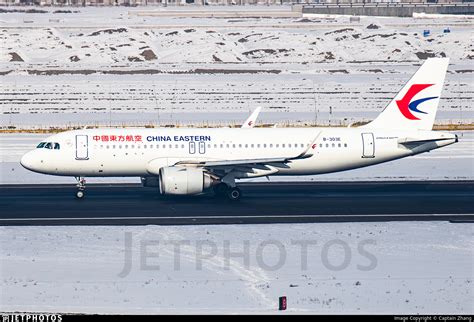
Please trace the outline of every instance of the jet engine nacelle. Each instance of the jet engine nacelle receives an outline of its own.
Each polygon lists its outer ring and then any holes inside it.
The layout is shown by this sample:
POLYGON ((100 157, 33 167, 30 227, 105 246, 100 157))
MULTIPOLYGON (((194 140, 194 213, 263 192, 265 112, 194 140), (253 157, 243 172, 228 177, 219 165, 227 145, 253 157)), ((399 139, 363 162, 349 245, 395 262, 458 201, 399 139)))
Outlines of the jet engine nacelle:
POLYGON ((159 170, 159 183, 160 193, 166 195, 192 195, 201 193, 205 189, 218 182, 202 169, 196 168, 178 167, 172 166, 170 167, 164 167, 159 170))

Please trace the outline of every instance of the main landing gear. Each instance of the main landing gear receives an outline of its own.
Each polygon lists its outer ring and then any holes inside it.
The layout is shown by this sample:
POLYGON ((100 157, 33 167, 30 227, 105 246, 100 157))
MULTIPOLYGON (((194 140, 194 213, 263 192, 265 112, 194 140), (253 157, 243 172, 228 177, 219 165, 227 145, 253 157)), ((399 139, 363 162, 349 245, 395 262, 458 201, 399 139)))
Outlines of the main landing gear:
POLYGON ((214 193, 215 191, 216 196, 221 197, 226 197, 230 200, 235 201, 240 199, 242 195, 242 193, 240 189, 236 187, 232 187, 225 183, 222 182, 217 185, 213 187, 214 193))
POLYGON ((77 186, 78 189, 76 193, 76 198, 81 199, 85 196, 85 182, 86 184, 85 178, 81 177, 76 177, 77 182, 78 182, 76 186, 77 186))

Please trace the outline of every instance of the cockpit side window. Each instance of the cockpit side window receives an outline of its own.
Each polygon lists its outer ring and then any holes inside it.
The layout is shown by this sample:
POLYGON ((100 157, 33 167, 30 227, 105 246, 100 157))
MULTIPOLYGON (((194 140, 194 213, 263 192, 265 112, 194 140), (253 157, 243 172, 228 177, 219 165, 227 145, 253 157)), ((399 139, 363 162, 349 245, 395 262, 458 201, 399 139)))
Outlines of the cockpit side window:
POLYGON ((37 145, 37 148, 41 148, 52 149, 59 150, 60 148, 60 144, 56 142, 42 142, 37 145))

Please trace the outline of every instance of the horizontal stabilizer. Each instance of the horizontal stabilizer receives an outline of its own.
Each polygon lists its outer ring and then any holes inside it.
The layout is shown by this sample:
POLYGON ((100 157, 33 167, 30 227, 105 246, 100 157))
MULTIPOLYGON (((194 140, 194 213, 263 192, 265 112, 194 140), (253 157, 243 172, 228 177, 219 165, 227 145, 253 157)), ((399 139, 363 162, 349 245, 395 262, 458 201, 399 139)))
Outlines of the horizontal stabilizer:
MULTIPOLYGON (((398 144, 404 145, 408 148, 412 148, 420 146, 424 144, 449 140, 453 140, 453 138, 440 138, 428 139, 420 140, 408 138, 403 138, 398 140, 398 144)), ((455 142, 459 141, 456 135, 455 142)))

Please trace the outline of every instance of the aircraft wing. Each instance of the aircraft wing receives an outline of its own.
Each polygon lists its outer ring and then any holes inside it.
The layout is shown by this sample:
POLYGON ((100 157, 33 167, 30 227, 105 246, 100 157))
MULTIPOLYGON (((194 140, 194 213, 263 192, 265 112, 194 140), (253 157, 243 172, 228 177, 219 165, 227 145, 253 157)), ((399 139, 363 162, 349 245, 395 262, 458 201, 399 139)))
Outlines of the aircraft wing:
POLYGON ((258 172, 255 176, 265 175, 278 172, 278 168, 284 167, 292 161, 306 159, 313 156, 312 150, 316 147, 315 143, 319 136, 323 132, 319 132, 314 139, 302 153, 292 157, 281 157, 265 158, 247 159, 225 160, 208 160, 210 161, 202 160, 190 160, 180 161, 174 164, 174 166, 195 167, 205 168, 209 172, 219 177, 222 177, 231 172, 252 173, 254 174, 258 172))
POLYGON ((254 111, 241 126, 241 128, 252 128, 254 127, 259 114, 261 110, 261 107, 257 107, 254 111))
POLYGON ((304 159, 308 158, 312 156, 312 154, 308 154, 306 152, 294 157, 285 157, 269 158, 249 159, 229 160, 207 161, 182 161, 175 164, 177 166, 195 166, 209 168, 224 167, 247 166, 251 167, 257 165, 269 165, 275 163, 286 163, 290 162, 294 160, 304 159))

